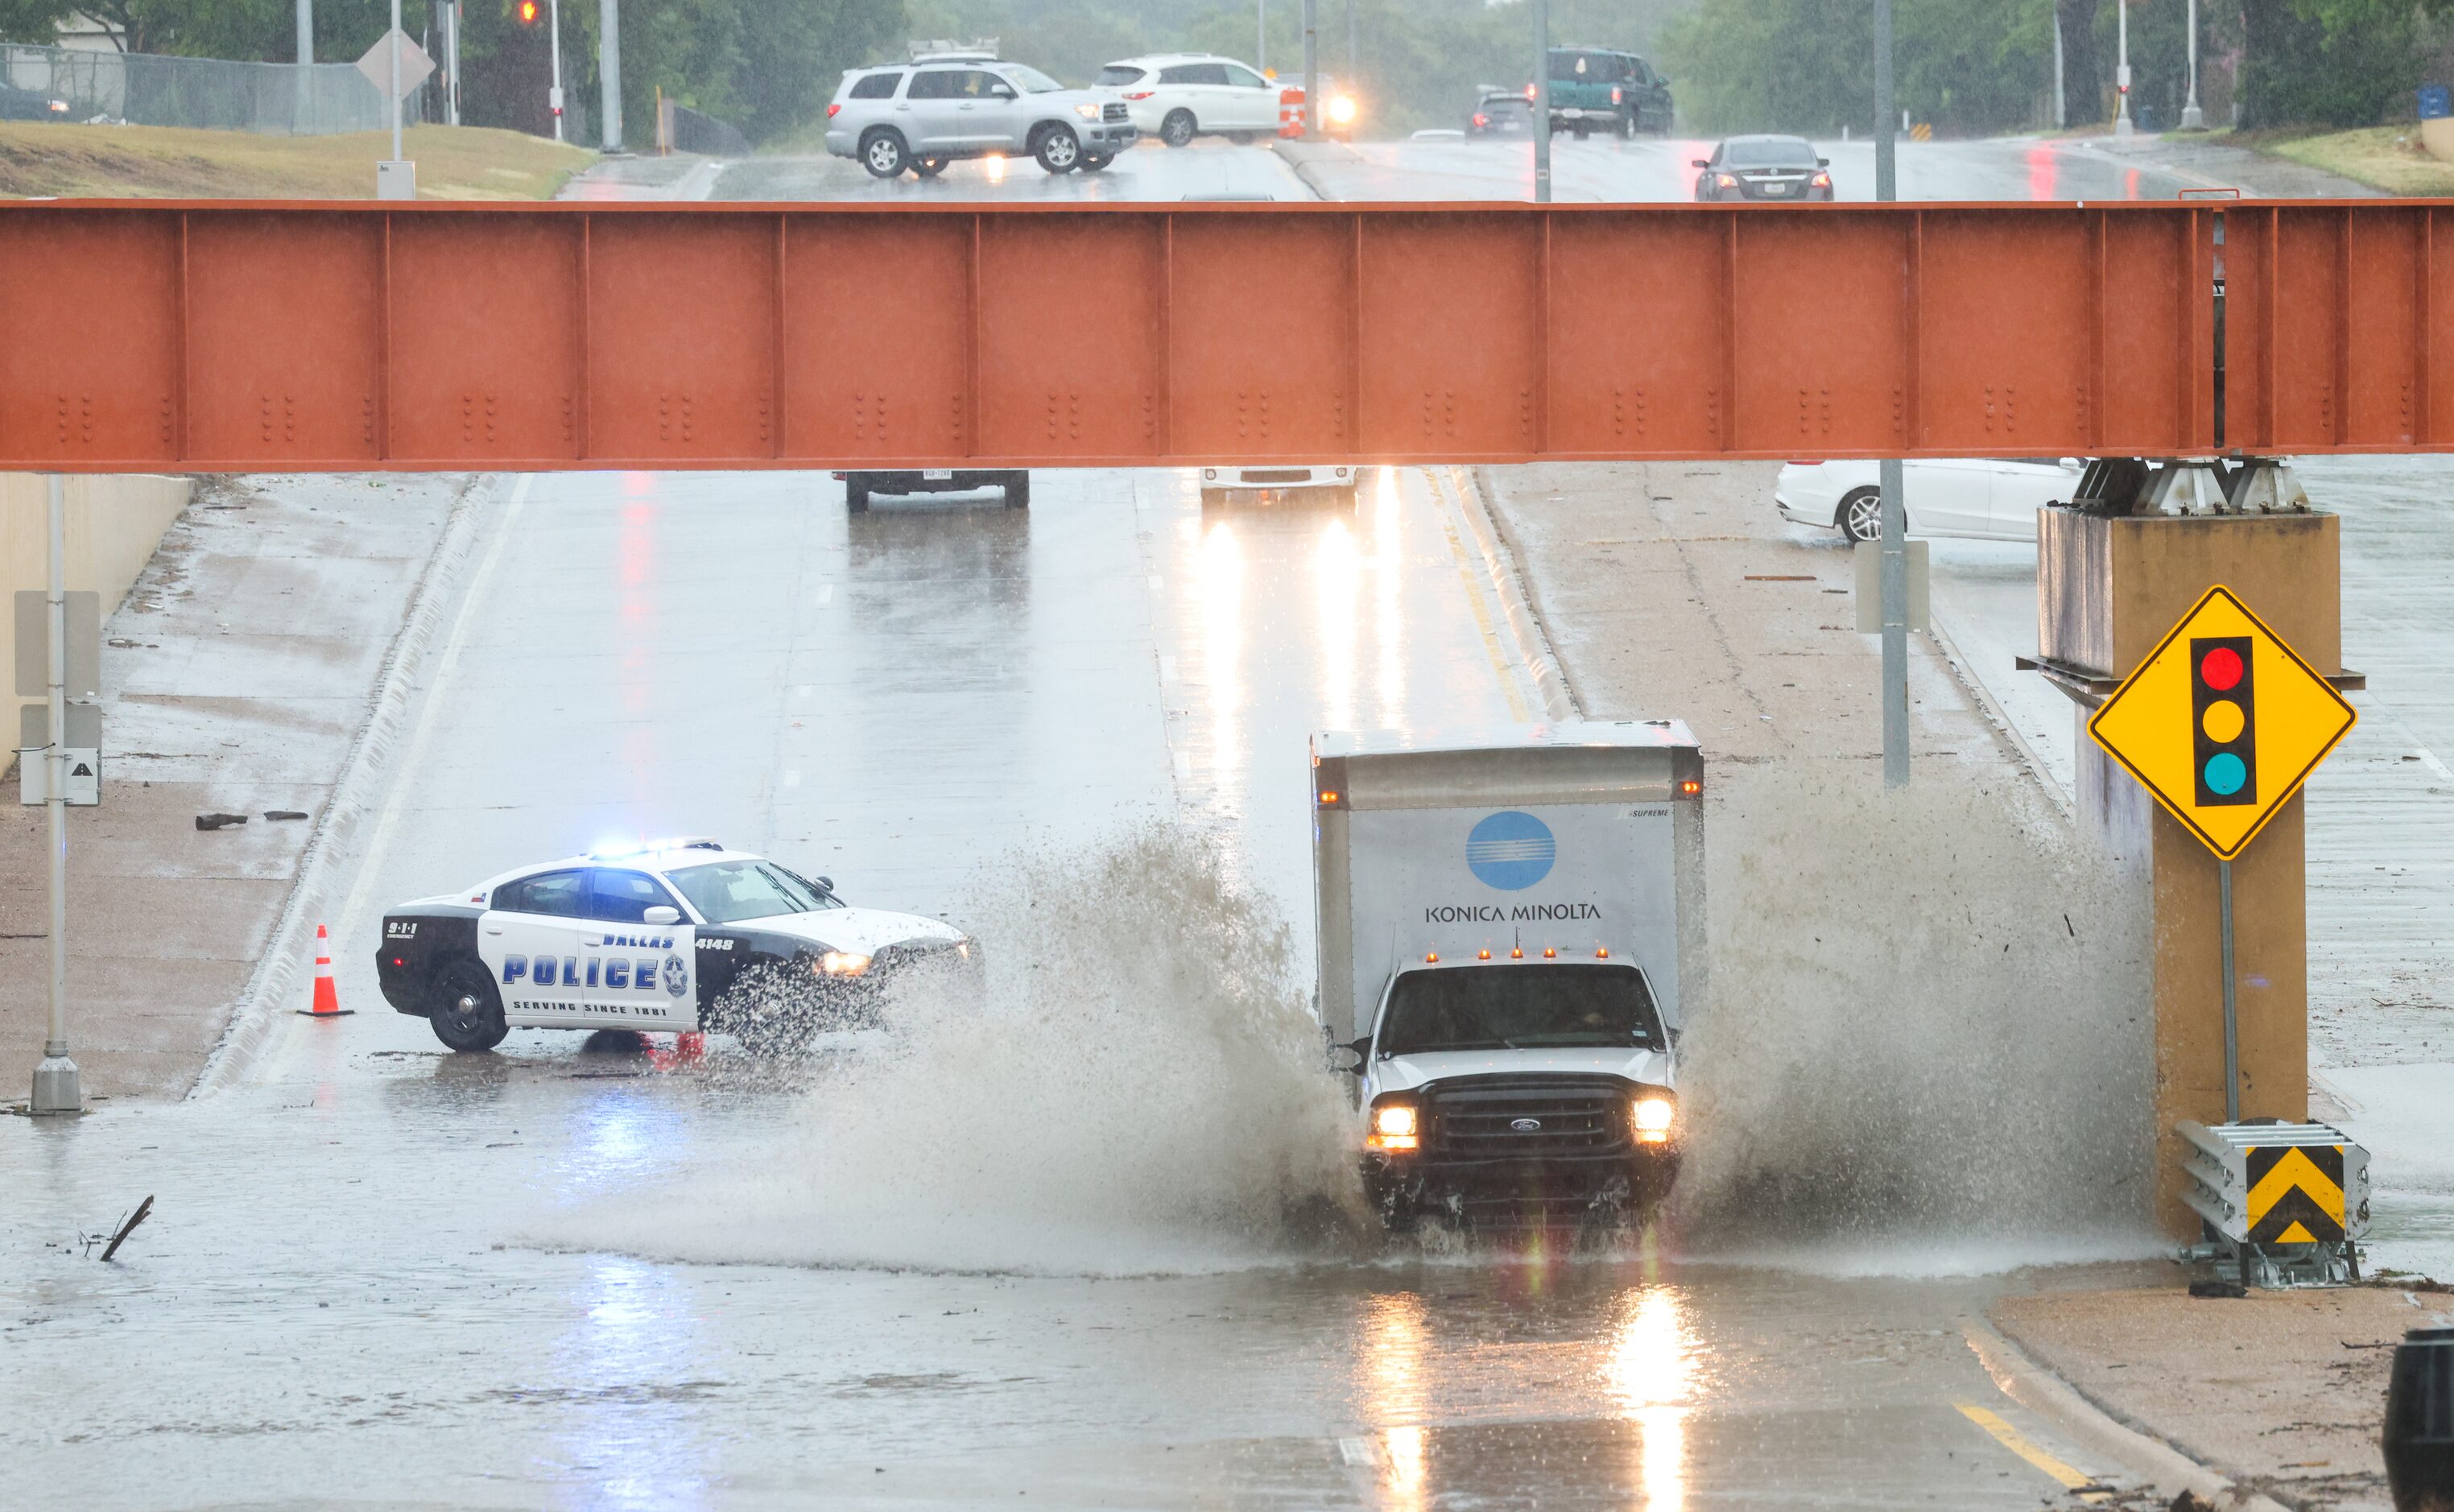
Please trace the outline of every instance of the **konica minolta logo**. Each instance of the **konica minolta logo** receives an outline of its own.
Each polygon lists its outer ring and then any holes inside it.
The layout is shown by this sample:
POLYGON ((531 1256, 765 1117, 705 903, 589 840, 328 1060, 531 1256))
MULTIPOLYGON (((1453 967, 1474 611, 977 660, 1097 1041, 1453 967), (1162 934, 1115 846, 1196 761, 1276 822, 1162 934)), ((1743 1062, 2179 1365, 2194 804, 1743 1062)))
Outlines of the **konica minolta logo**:
POLYGON ((1495 889, 1518 892, 1539 883, 1553 869, 1557 852, 1555 837, 1547 825, 1533 816, 1519 811, 1504 811, 1489 816, 1475 825, 1466 842, 1466 861, 1477 879, 1495 889))

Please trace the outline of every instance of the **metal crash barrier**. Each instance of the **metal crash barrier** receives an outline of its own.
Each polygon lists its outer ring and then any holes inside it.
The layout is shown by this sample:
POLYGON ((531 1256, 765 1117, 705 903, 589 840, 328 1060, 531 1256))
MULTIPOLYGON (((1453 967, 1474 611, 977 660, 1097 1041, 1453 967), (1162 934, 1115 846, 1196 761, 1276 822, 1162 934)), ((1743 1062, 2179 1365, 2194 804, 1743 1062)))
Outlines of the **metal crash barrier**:
POLYGON ((2184 1119, 2175 1127, 2190 1147, 2182 1162, 2187 1179, 2182 1198, 2208 1225, 2212 1240, 2193 1254, 2238 1265, 2241 1284, 2267 1287, 2344 1283, 2359 1280, 2358 1245, 2370 1224, 2368 1153, 2341 1131, 2323 1123, 2239 1122, 2210 1126, 2184 1119))

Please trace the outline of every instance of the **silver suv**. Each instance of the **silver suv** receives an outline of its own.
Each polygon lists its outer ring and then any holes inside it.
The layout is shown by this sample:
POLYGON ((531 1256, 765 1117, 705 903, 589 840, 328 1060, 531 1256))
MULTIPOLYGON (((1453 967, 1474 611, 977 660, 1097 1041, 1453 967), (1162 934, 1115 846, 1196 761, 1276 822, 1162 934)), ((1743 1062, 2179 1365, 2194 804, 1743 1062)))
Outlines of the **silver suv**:
POLYGON ((875 177, 893 179, 908 170, 932 178, 955 158, 1028 153, 1049 173, 1103 169, 1138 135, 1123 101, 1065 87, 1028 66, 977 58, 955 58, 846 71, 827 112, 826 146, 832 155, 855 158, 875 177))

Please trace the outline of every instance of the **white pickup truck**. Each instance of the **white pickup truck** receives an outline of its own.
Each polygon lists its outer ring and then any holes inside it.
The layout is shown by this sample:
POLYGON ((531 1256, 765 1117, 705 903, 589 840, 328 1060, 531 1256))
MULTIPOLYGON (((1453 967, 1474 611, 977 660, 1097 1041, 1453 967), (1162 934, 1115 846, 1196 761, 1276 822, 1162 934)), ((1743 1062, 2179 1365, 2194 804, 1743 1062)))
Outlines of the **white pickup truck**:
POLYGON ((1313 745, 1318 1008, 1328 1040, 1358 1079, 1357 1141, 1370 1193, 1393 1229, 1431 1220, 1465 1228, 1623 1221, 1640 1215, 1669 1190, 1681 1148, 1675 1048, 1685 1017, 1703 998, 1705 964, 1701 752, 1683 723, 1665 720, 1512 726, 1449 735, 1388 732, 1316 735, 1313 745))

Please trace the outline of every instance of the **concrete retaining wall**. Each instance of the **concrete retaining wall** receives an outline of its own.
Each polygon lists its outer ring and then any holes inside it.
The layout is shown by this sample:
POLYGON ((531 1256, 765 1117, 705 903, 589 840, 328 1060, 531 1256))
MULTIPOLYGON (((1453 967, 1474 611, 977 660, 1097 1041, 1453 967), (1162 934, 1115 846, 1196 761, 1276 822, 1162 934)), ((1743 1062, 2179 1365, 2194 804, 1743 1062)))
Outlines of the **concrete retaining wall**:
MULTIPOLYGON (((77 475, 66 479, 67 526, 66 561, 68 588, 100 592, 106 618, 119 605, 154 553, 165 532, 189 505, 193 481, 184 476, 132 475, 77 475)), ((13 594, 22 589, 42 590, 47 578, 47 486, 42 474, 0 474, 0 676, 15 665, 13 594)), ((16 725, 12 715, 5 718, 7 739, 0 742, 0 776, 13 768, 16 725)), ((5 701, 10 708, 27 700, 11 696, 5 701)))

